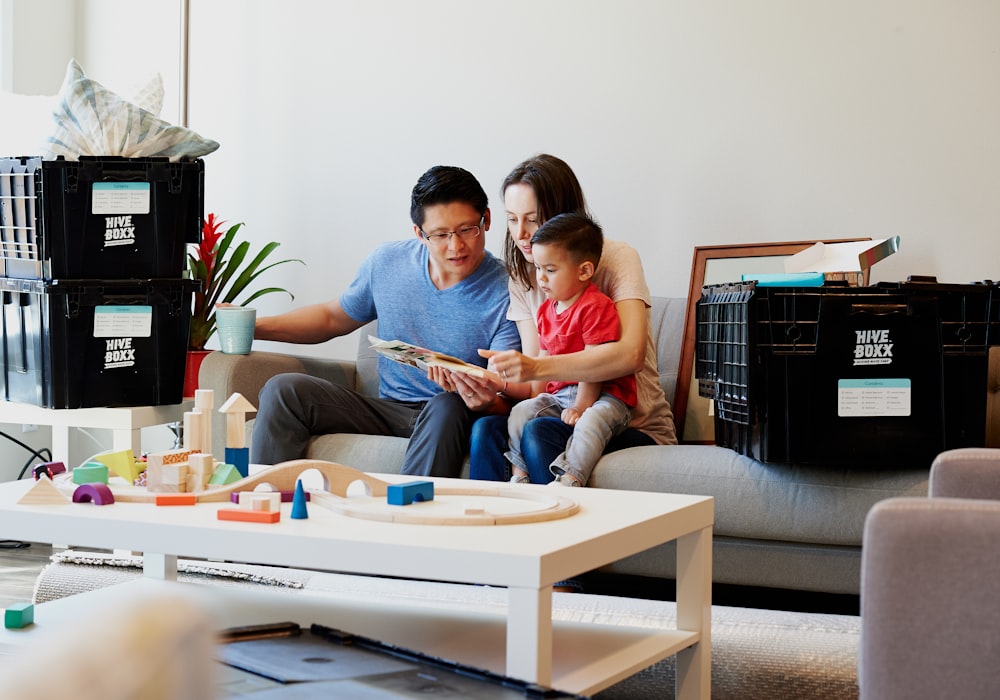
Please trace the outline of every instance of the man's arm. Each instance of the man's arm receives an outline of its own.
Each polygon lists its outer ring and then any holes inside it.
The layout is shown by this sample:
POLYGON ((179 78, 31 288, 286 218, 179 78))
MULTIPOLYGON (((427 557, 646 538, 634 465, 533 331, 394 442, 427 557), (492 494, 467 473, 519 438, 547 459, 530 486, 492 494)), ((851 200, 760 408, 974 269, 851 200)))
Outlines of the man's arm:
POLYGON ((506 370, 509 381, 555 381, 602 382, 639 372, 644 364, 648 330, 648 316, 645 304, 641 299, 621 300, 615 304, 620 320, 621 336, 618 341, 606 343, 577 352, 564 355, 541 357, 532 357, 513 351, 504 351, 493 356, 494 365, 500 372, 506 370))
POLYGON ((355 320, 342 309, 339 300, 312 305, 275 316, 261 317, 256 320, 254 338, 262 340, 308 344, 321 343, 336 337, 346 335, 366 324, 355 320))

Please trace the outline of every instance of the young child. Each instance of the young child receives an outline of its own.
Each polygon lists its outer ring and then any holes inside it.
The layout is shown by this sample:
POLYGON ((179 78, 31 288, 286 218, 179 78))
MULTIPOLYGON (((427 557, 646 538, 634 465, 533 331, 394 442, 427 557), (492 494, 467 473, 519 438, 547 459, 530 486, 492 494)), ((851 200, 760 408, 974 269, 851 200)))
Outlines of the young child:
MULTIPOLYGON (((546 221, 531 238, 531 249, 538 285, 546 296, 536 316, 541 354, 565 354, 580 351, 586 347, 619 340, 620 326, 614 302, 591 282, 602 252, 603 236, 600 226, 583 213, 571 213, 556 216, 546 221)), ((607 382, 549 382, 542 393, 513 406, 508 424, 510 449, 505 455, 513 466, 512 483, 529 483, 529 478, 520 448, 521 433, 526 422, 541 416, 558 416, 574 429, 565 449, 549 466, 556 478, 552 485, 584 486, 609 440, 628 427, 637 398, 635 376, 629 375, 607 382)))

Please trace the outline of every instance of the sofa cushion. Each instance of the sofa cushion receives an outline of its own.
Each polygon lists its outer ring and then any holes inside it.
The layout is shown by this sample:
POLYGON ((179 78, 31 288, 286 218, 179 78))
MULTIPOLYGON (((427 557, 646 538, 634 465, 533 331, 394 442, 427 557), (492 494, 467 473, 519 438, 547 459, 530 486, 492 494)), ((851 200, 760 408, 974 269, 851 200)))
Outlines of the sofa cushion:
POLYGON ((924 470, 867 471, 764 464, 726 448, 706 445, 675 445, 631 448, 602 457, 589 481, 592 487, 714 496, 716 500, 715 534, 743 538, 834 545, 860 546, 865 515, 876 502, 895 496, 927 496, 928 471, 924 470))

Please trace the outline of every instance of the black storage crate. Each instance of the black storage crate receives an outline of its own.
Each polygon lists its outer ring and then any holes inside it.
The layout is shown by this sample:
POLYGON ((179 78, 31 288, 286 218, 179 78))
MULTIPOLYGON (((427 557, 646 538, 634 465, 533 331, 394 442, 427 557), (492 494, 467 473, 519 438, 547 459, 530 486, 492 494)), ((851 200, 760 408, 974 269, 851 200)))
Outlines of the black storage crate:
POLYGON ((872 287, 761 287, 748 282, 706 286, 697 309, 697 353, 695 369, 700 394, 715 401, 716 443, 765 462, 852 468, 896 468, 930 464, 942 450, 985 445, 989 351, 1000 342, 1000 296, 992 284, 882 283, 872 287))
POLYGON ((137 280, 66 280, 48 281, 0 278, 2 297, 4 369, 3 399, 53 408, 160 405, 181 403, 182 399, 186 352, 190 325, 192 293, 201 283, 184 279, 137 280))
POLYGON ((7 277, 34 279, 140 279, 181 277, 186 265, 186 244, 200 241, 204 204, 204 165, 202 160, 171 162, 166 158, 128 158, 110 157, 83 157, 78 161, 44 161, 37 157, 0 158, 0 273, 7 277))

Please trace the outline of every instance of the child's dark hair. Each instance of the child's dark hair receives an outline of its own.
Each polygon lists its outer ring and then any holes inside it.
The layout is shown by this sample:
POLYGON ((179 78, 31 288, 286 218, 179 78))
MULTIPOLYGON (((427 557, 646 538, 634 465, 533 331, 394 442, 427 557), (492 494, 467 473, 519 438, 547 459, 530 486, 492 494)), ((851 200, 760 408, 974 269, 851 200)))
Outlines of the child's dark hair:
POLYGON ((532 245, 557 245, 573 255, 577 261, 591 261, 596 269, 601 256, 603 245, 603 233, 601 227, 589 216, 581 212, 559 214, 548 220, 535 232, 530 241, 532 245))
POLYGON ((424 225, 425 207, 441 204, 449 204, 455 202, 465 203, 473 207, 480 215, 484 215, 488 206, 488 197, 477 179, 467 170, 453 166, 434 166, 422 175, 412 190, 410 214, 412 222, 420 228, 424 225))

